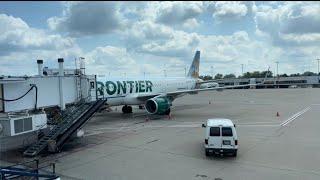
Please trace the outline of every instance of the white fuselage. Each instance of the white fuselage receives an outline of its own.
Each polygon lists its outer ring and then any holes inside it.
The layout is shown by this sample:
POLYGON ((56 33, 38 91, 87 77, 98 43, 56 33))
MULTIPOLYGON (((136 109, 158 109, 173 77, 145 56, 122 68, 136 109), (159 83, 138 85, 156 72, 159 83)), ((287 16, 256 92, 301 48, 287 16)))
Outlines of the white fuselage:
POLYGON ((143 104, 146 102, 137 98, 140 94, 147 95, 158 94, 177 91, 194 89, 196 86, 197 79, 192 78, 188 77, 166 78, 165 77, 161 78, 144 78, 146 77, 138 78, 119 78, 101 77, 97 77, 97 81, 98 97, 102 97, 107 98, 107 103, 112 106, 123 105, 138 105, 143 104))

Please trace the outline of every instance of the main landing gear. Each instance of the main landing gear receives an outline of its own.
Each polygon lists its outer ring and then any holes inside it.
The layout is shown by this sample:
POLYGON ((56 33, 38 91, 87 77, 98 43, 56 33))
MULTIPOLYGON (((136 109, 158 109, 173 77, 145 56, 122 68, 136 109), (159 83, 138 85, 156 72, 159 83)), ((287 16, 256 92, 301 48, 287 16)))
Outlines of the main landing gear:
POLYGON ((130 106, 124 105, 122 108, 122 112, 125 114, 132 113, 132 106, 130 106))
POLYGON ((169 109, 165 111, 165 115, 170 115, 170 107, 169 109))

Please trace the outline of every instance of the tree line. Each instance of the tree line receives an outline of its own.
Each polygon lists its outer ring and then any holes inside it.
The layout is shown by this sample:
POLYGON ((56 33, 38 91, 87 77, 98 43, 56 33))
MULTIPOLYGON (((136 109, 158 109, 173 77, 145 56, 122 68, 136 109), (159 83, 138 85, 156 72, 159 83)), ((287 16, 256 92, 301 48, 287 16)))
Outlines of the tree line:
MULTIPOLYGON (((263 78, 267 76, 268 77, 275 77, 271 71, 256 71, 252 72, 247 72, 242 75, 243 76, 239 75, 237 78, 233 73, 224 75, 219 73, 214 76, 214 79, 212 76, 208 75, 202 75, 198 78, 205 80, 220 79, 241 78, 263 78)), ((319 74, 313 72, 307 71, 301 74, 299 73, 291 74, 289 75, 285 73, 283 74, 279 74, 279 77, 292 77, 309 76, 315 76, 319 74)))

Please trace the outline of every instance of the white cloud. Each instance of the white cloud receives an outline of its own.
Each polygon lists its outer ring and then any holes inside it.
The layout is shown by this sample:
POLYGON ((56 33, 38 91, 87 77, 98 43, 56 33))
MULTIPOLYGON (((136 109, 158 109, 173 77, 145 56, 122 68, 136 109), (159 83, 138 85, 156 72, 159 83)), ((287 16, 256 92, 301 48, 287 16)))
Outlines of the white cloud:
POLYGON ((112 69, 119 70, 125 67, 126 66, 133 66, 135 65, 135 61, 128 55, 126 50, 125 48, 109 46, 104 46, 106 47, 98 47, 86 54, 86 57, 88 64, 93 65, 99 68, 101 66, 106 69, 112 69))
POLYGON ((76 36, 91 35, 111 33, 120 29, 125 25, 125 20, 120 13, 118 4, 114 2, 81 2, 73 3, 74 2, 66 4, 62 17, 53 17, 48 19, 48 24, 51 29, 57 31, 66 32, 72 36, 76 36))
POLYGON ((6 15, 7 14, 0 14, 0 72, 6 74, 15 74, 19 75, 30 74, 36 70, 35 65, 36 67, 35 59, 44 59, 46 62, 53 63, 52 61, 56 62, 56 58, 63 57, 66 59, 72 58, 72 62, 66 61, 66 66, 73 64, 73 59, 79 54, 81 54, 81 49, 77 45, 72 38, 67 38, 57 34, 50 34, 43 30, 30 27, 28 24, 21 19, 6 15))
POLYGON ((215 67, 214 68, 214 73, 222 73, 224 74, 229 73, 233 73, 239 75, 241 74, 241 68, 240 64, 244 64, 245 71, 252 71, 257 70, 262 71, 267 70, 268 66, 273 66, 273 62, 269 60, 277 59, 285 53, 279 48, 270 46, 266 43, 258 41, 254 39, 249 38, 248 33, 244 31, 238 31, 231 35, 227 35, 223 36, 219 35, 200 35, 200 48, 202 52, 201 57, 201 62, 200 71, 204 74, 211 74, 211 66, 215 67))
POLYGON ((184 62, 178 59, 174 58, 164 58, 151 55, 145 56, 143 53, 129 52, 125 48, 121 47, 109 46, 105 46, 103 47, 98 47, 91 51, 85 54, 86 60, 86 68, 88 73, 90 74, 107 75, 123 77, 124 76, 144 76, 142 75, 151 76, 162 76, 165 68, 167 70, 167 74, 172 76, 177 74, 177 69, 179 70, 178 74, 182 75, 183 68, 184 66, 184 62))
POLYGON ((182 24, 193 19, 192 21, 196 21, 196 19, 203 11, 202 6, 202 2, 187 2, 189 3, 183 2, 162 2, 158 8, 157 10, 156 8, 157 14, 156 21, 165 24, 169 25, 173 25, 182 24))
POLYGON ((0 55, 6 54, 17 51, 25 51, 41 49, 48 50, 52 49, 56 50, 60 50, 73 47, 75 44, 73 39, 69 38, 64 38, 60 35, 54 34, 49 34, 42 30, 37 29, 29 27, 27 23, 25 23, 22 19, 13 17, 14 16, 9 16, 5 14, 0 14, 0 55))
POLYGON ((249 2, 95 2, 66 2, 62 14, 48 19, 47 23, 51 31, 33 28, 21 19, 0 13, 0 71, 10 75, 12 71, 24 73, 36 71, 35 59, 41 58, 50 65, 55 67, 57 57, 64 57, 68 66, 73 67, 74 58, 80 56, 86 57, 88 72, 92 73, 120 75, 127 74, 143 75, 145 73, 153 75, 163 75, 163 71, 166 67, 168 75, 183 75, 185 66, 189 66, 193 57, 195 50, 201 50, 201 74, 211 73, 210 65, 214 66, 214 72, 239 74, 241 70, 240 64, 245 64, 245 70, 265 70, 269 65, 273 68, 275 59, 280 61, 280 72, 286 70, 290 73, 298 69, 310 59, 320 55, 318 48, 320 44, 320 4, 312 2, 283 3, 249 2), (82 42, 87 41, 82 50, 77 44, 77 41, 82 42), (102 38, 107 41, 96 40, 96 38, 102 38), (217 23, 206 22, 212 20, 217 23))
POLYGON ((121 4, 121 11, 128 20, 127 23, 132 26, 135 22, 130 22, 130 20, 143 21, 149 21, 158 24, 162 24, 168 26, 172 28, 181 29, 187 29, 189 30, 197 28, 199 24, 198 20, 203 13, 204 13, 205 7, 202 2, 170 2, 165 1, 161 2, 138 2, 140 3, 135 2, 125 3, 121 4))
POLYGON ((264 34, 269 36, 274 44, 278 46, 305 46, 319 44, 320 26, 320 5, 317 3, 304 3, 299 2, 295 3, 288 3, 274 7, 268 6, 258 6, 255 18, 257 29, 258 35, 264 34))
POLYGON ((311 33, 319 33, 320 31, 320 4, 318 3, 311 3, 313 4, 305 3, 291 3, 293 4, 288 4, 282 8, 280 15, 280 19, 279 19, 281 23, 280 31, 283 33, 287 34, 292 33, 298 34, 311 33))
POLYGON ((183 31, 175 30, 167 26, 159 24, 156 24, 150 21, 141 21, 134 24, 131 29, 126 32, 127 42, 127 46, 130 51, 142 52, 143 53, 148 53, 160 56, 186 56, 191 51, 195 49, 199 43, 199 39, 197 33, 187 33, 183 31))
POLYGON ((232 20, 239 19, 242 17, 246 16, 248 12, 248 8, 246 4, 242 2, 224 2, 220 1, 222 2, 214 2, 209 4, 208 7, 209 12, 212 12, 212 17, 218 22, 220 22, 226 20, 232 20))

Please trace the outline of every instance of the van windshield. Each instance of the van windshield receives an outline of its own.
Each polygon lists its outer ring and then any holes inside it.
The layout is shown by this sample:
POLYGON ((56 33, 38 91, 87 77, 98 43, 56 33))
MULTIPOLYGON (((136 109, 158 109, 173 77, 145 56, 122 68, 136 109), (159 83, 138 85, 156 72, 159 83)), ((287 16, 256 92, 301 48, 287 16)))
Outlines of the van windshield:
POLYGON ((222 136, 233 136, 232 129, 229 127, 222 127, 222 136))
POLYGON ((220 136, 220 127, 211 127, 210 130, 210 136, 220 136))

